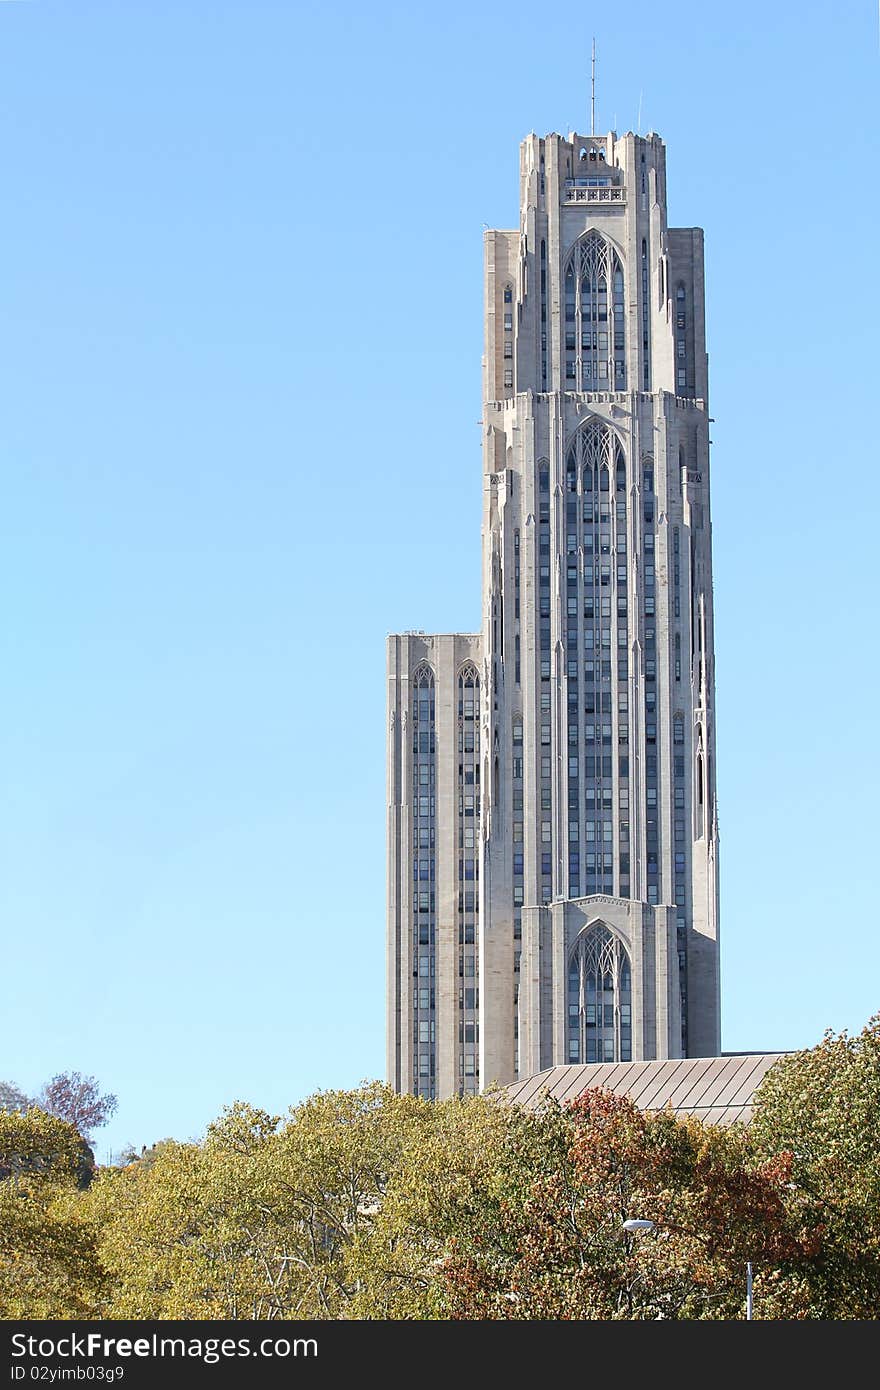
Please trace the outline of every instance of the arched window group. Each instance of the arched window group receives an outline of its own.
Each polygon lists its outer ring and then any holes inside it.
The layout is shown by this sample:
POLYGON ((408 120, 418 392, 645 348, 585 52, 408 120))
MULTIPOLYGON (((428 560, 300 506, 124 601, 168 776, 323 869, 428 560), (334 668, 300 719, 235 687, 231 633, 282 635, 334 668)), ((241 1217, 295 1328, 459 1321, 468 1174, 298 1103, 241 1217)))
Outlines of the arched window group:
POLYGON ((632 1060, 632 988, 630 959, 623 943, 602 923, 596 923, 581 934, 571 955, 568 976, 568 1059, 570 1063, 584 1063, 626 1061, 632 1060))
POLYGON ((565 377, 568 389, 588 391, 626 389, 625 345, 624 278, 621 261, 610 243, 596 231, 591 231, 576 244, 569 257, 564 271, 564 297, 565 377))
POLYGON ((581 481, 581 491, 585 494, 609 494, 613 490, 623 497, 625 506, 626 478, 625 456, 617 436, 602 423, 593 420, 577 431, 566 457, 566 491, 571 492, 578 491, 578 477, 581 481), (613 488, 611 482, 612 475, 614 479, 613 488))

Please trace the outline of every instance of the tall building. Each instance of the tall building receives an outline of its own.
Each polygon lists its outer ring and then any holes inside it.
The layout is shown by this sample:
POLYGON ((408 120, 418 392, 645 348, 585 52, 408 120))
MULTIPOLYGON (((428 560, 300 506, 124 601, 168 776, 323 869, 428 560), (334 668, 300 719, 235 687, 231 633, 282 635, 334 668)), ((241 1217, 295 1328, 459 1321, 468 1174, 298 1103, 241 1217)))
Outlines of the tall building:
POLYGON ((485 232, 484 480, 482 633, 478 636, 407 633, 388 640, 388 1077, 395 1087, 433 1098, 515 1080, 561 1064, 708 1056, 720 1051, 714 683, 707 372, 702 231, 667 227, 665 147, 657 135, 529 136, 520 147, 520 228, 485 232))

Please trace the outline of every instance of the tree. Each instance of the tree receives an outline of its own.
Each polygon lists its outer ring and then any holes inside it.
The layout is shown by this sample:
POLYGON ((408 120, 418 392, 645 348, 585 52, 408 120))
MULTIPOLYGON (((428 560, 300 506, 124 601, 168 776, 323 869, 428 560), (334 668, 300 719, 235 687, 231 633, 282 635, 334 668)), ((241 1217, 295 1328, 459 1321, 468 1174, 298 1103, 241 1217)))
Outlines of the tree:
POLYGON ((880 1017, 856 1038, 827 1036, 819 1047, 777 1062, 759 1091, 754 1125, 723 1128, 671 1113, 642 1113, 626 1098, 592 1088, 568 1107, 549 1101, 533 1112, 491 1094, 429 1103, 376 1083, 313 1095, 281 1119, 240 1102, 225 1110, 200 1142, 162 1141, 82 1188, 91 1171, 91 1153, 73 1125, 37 1109, 0 1111, 0 1318, 311 1319, 711 1319, 743 1317, 746 1261, 755 1267, 755 1315, 765 1318, 874 1317, 880 1304, 880 1017), (654 1229, 632 1236, 622 1228, 629 1218, 648 1218, 654 1229))
POLYGON ((118 1105, 117 1096, 110 1094, 100 1094, 98 1081, 92 1076, 85 1077, 75 1071, 56 1075, 43 1088, 36 1103, 49 1114, 65 1120, 74 1125, 85 1139, 89 1139, 94 1130, 103 1126, 115 1111, 118 1105))
POLYGON ((26 1112, 16 1111, 0 1112, 0 1181, 9 1181, 12 1187, 30 1191, 34 1182, 81 1185, 83 1162, 87 1147, 75 1127, 34 1107, 26 1112))
POLYGON ((355 1284, 349 1315, 358 1318, 397 1319, 432 1319, 449 1317, 449 1261, 459 1242, 466 1246, 475 1232, 491 1231, 502 1247, 506 1241, 503 1182, 523 1170, 505 1161, 507 1152, 520 1134, 532 1132, 533 1118, 528 1112, 505 1106, 492 1096, 474 1096, 419 1104, 418 1125, 411 1128, 384 1180, 381 1202, 357 1233, 349 1251, 348 1271, 355 1284))
POLYGON ((82 1318, 96 1315, 103 1278, 92 1230, 81 1220, 84 1171, 90 1172, 90 1152, 75 1127, 34 1107, 26 1113, 0 1112, 0 1319, 35 1318, 82 1318))
MULTIPOLYGON (((448 1202, 449 1184, 419 1198, 435 1207, 429 1223, 443 1239, 442 1256, 434 1261, 436 1315, 464 1319, 610 1319, 742 1317, 748 1258, 777 1271, 808 1258, 812 1247, 789 1218, 785 1202, 788 1169, 784 1156, 756 1162, 745 1130, 706 1126, 696 1120, 641 1112, 626 1098, 592 1089, 566 1109, 549 1102, 536 1115, 506 1107, 506 1131, 493 1147, 492 1164, 473 1169, 470 1194, 459 1188, 448 1202), (624 1219, 649 1218, 657 1224, 653 1234, 634 1239, 621 1229, 624 1219)), ((785 1315, 802 1316, 805 1310, 792 1293, 785 1315)))
POLYGON ((0 1081, 0 1111, 27 1111, 33 1103, 19 1088, 12 1083, 0 1081))
POLYGON ((133 1164, 148 1166, 152 1164, 163 1144, 175 1143, 171 1138, 159 1141, 149 1146, 143 1144, 139 1151, 134 1144, 129 1144, 120 1151, 118 1166, 124 1167, 133 1164))
POLYGON ((257 1202, 244 1164, 237 1166, 207 1152, 205 1145, 168 1142, 160 1146, 151 1165, 133 1163, 122 1169, 102 1169, 85 1205, 103 1265, 111 1277, 114 1292, 111 1316, 129 1318, 236 1318, 261 1316, 254 1294, 249 1253, 255 1242, 248 1238, 249 1218, 257 1215, 257 1202))
POLYGON ((334 1318, 351 1316, 365 1271, 356 1254, 361 1236, 371 1228, 404 1152, 415 1144, 418 1130, 430 1121, 431 1107, 413 1097, 397 1095, 377 1082, 354 1091, 319 1093, 291 1111, 286 1121, 238 1103, 211 1125, 203 1143, 158 1145, 151 1163, 103 1171, 84 1204, 115 1291, 112 1316, 139 1318, 334 1318))
POLYGON ((812 1316, 824 1318, 876 1318, 880 1302, 880 1015, 874 1016, 858 1036, 827 1031, 820 1045, 782 1057, 769 1071, 756 1094, 751 1136, 758 1152, 765 1156, 785 1150, 791 1155, 787 1202, 805 1228, 813 1232, 821 1248, 800 1273, 812 1316))
POLYGON ((808 1270, 822 1237, 787 1201, 792 1161, 786 1153, 757 1154, 745 1128, 722 1129, 665 1113, 650 1115, 611 1093, 590 1090, 569 1108, 548 1103, 536 1113, 483 1096, 428 1103, 374 1083, 353 1091, 319 1093, 293 1109, 284 1121, 239 1103, 224 1112, 200 1144, 162 1143, 147 1161, 103 1171, 82 1206, 113 1294, 105 1316, 128 1318, 616 1319, 742 1317, 747 1259, 756 1265, 762 1315, 800 1317, 810 1314, 808 1270), (634 1239, 621 1229, 629 1217, 648 1217, 657 1224, 653 1234, 634 1239))

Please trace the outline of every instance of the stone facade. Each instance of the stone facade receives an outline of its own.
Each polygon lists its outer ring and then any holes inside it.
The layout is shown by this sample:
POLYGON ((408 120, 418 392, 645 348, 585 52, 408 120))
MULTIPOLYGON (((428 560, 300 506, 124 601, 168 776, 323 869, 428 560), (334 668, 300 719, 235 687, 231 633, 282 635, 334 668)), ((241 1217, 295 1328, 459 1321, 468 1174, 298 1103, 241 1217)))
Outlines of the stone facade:
POLYGON ((400 1088, 440 1096, 566 1064, 716 1055, 720 1047, 711 544, 702 232, 666 227, 665 149, 658 136, 530 136, 520 148, 521 226, 485 234, 483 614, 481 637, 404 635, 389 638, 389 1079, 400 1088), (415 676, 434 681, 434 727, 407 731, 415 676), (469 727, 459 677, 472 669, 479 675, 476 729, 469 727), (412 815, 420 778, 438 778, 428 825, 412 815), (479 796, 472 809, 464 804, 466 776, 479 796), (479 1032, 478 1060, 468 1054, 479 1032))
POLYGON ((416 1091, 430 1098, 478 1089, 477 895, 480 847, 480 734, 481 644, 479 636, 407 634, 388 638, 388 811, 387 1074, 398 1090, 416 1091))

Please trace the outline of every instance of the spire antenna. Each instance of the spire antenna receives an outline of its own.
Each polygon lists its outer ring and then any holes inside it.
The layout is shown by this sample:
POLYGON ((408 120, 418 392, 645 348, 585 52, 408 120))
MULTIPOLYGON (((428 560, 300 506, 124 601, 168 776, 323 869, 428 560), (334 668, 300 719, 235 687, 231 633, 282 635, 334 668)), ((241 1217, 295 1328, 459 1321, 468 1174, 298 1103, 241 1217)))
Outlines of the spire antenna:
POLYGON ((596 50, 595 37, 593 37, 592 42, 591 73, 591 124, 590 131, 591 135, 595 135, 595 104, 596 82, 596 50))

